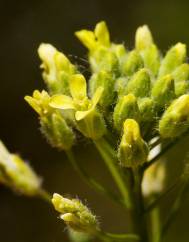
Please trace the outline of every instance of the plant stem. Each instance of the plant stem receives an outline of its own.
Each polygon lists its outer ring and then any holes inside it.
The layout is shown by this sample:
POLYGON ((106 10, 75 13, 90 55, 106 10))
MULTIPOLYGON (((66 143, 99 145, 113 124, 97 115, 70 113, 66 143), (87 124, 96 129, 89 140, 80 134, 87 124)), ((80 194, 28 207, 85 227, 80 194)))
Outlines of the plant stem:
POLYGON ((38 194, 40 198, 41 198, 45 201, 49 203, 51 203, 52 196, 50 195, 52 194, 50 194, 46 191, 43 189, 42 188, 39 192, 39 194, 38 194))
POLYGON ((89 175, 87 173, 77 162, 72 151, 70 150, 66 152, 68 158, 70 162, 75 170, 81 177, 90 187, 104 195, 108 196, 109 197, 115 202, 120 204, 123 205, 122 201, 117 197, 118 196, 106 188, 104 187, 89 175))
POLYGON ((134 186, 133 192, 134 194, 134 198, 133 202, 135 206, 134 205, 133 215, 132 213, 133 225, 136 227, 134 228, 137 233, 140 234, 141 240, 139 241, 144 242, 148 242, 148 236, 146 222, 146 218, 144 212, 144 208, 142 192, 142 187, 141 187, 143 175, 143 171, 140 167, 138 168, 133 168, 134 186))
POLYGON ((112 176, 121 194, 122 194, 123 200, 127 208, 130 209, 132 208, 132 203, 130 197, 130 195, 123 178, 120 173, 119 168, 116 163, 117 160, 116 157, 115 153, 111 147, 104 139, 99 139, 101 140, 94 141, 94 143, 97 149, 101 155, 112 176))
POLYGON ((97 232, 97 237, 102 240, 105 241, 110 241, 115 242, 116 240, 116 242, 120 241, 121 242, 130 240, 128 241, 139 241, 140 239, 140 237, 138 235, 134 234, 129 234, 131 233, 125 234, 118 234, 110 233, 102 231, 101 230, 98 234, 97 232))
POLYGON ((161 228, 160 217, 160 213, 159 208, 156 208, 152 210, 150 214, 151 224, 151 230, 152 242, 160 242, 161 236, 161 228))

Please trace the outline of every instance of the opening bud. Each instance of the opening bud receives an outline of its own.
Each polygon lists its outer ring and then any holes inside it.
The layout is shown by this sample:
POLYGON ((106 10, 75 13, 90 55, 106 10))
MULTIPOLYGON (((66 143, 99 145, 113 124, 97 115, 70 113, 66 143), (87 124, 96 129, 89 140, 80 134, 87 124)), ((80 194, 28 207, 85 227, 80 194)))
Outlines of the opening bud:
POLYGON ((122 166, 130 168, 135 168, 141 165, 145 162, 147 161, 148 151, 148 147, 146 143, 142 138, 140 132, 139 124, 133 119, 127 119, 124 123, 123 131, 123 135, 119 146, 118 155, 122 166))

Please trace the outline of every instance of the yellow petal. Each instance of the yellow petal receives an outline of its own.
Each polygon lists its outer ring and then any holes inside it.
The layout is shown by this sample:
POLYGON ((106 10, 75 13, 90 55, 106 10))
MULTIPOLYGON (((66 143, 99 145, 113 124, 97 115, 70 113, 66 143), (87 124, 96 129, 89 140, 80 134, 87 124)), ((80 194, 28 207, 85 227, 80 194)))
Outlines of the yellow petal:
POLYGON ((101 85, 100 88, 99 86, 93 96, 92 101, 92 106, 95 107, 99 101, 101 97, 104 90, 104 89, 101 85))
POLYGON ((90 50, 96 49, 95 48, 97 43, 96 42, 95 36, 93 32, 91 31, 86 30, 83 30, 75 32, 75 34, 77 37, 83 44, 85 46, 90 50))
POLYGON ((87 90, 86 81, 84 76, 80 74, 77 74, 73 75, 70 79, 70 83, 69 81, 70 87, 70 91, 73 98, 77 100, 81 100, 85 98, 86 98, 87 94, 87 90))
POLYGON ((110 45, 110 38, 108 29, 106 23, 103 21, 102 21, 98 23, 95 28, 95 37, 96 35, 98 42, 99 40, 99 43, 107 47, 111 46, 110 45))
POLYGON ((52 95, 50 102, 49 101, 49 106, 54 107, 52 108, 65 109, 75 109, 72 98, 68 96, 64 95, 54 95, 53 97, 52 95))

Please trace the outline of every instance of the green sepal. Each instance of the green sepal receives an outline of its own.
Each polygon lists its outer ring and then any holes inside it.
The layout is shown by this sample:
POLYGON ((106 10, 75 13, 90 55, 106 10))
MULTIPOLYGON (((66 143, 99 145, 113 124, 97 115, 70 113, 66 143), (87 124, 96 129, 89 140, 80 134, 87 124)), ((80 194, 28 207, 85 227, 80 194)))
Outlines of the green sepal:
POLYGON ((114 110, 113 116, 114 126, 118 131, 121 131, 124 120, 130 118, 134 119, 138 121, 140 120, 140 114, 138 106, 136 97, 132 94, 127 94, 129 95, 122 96, 118 101, 118 102, 115 107, 114 110))
POLYGON ((189 126, 189 95, 187 94, 181 96, 175 100, 173 102, 167 109, 164 113, 159 123, 159 132, 162 138, 172 138, 180 136, 182 134, 188 130, 189 126))
POLYGON ((155 104, 159 110, 160 109, 164 108, 164 107, 169 105, 171 101, 175 98, 175 93, 174 80, 172 76, 171 75, 167 75, 160 78, 155 82, 151 92, 151 96, 155 103, 155 104))
POLYGON ((150 75, 147 69, 143 68, 144 69, 141 69, 132 76, 128 82, 128 83, 125 90, 125 94, 133 93, 136 97, 146 97, 150 95, 151 81, 150 75))
POLYGON ((144 67, 143 61, 142 58, 138 52, 139 51, 134 50, 130 52, 126 56, 122 61, 121 65, 120 66, 120 71, 123 76, 128 76, 126 75, 130 76, 132 75, 141 68, 144 67))
POLYGON ((175 68, 182 64, 185 61, 186 57, 186 45, 181 43, 177 43, 177 44, 168 50, 164 58, 161 63, 161 65, 159 71, 159 77, 161 77, 165 75, 170 74, 175 70, 175 68))

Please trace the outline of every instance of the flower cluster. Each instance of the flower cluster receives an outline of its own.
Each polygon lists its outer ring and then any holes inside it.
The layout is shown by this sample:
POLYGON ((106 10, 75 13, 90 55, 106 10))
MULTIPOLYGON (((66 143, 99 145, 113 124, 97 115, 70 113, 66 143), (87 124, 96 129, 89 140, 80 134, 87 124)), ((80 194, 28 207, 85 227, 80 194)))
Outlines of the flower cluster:
MULTIPOLYGON (((73 64, 65 55, 49 44, 41 44, 38 50, 39 56, 42 62, 43 78, 49 91, 34 91, 33 96, 26 96, 25 99, 39 116, 41 130, 51 145, 70 154, 71 148, 76 142, 77 134, 81 133, 84 137, 91 139, 104 159, 123 197, 122 203, 126 204, 127 208, 132 208, 132 197, 140 198, 141 194, 135 195, 141 186, 144 171, 151 162, 150 158, 152 148, 161 143, 155 141, 168 142, 183 135, 189 129, 189 65, 186 61, 186 44, 178 43, 170 48, 164 56, 155 44, 148 26, 138 27, 135 37, 135 48, 130 51, 126 45, 111 42, 110 35, 105 22, 99 22, 93 31, 83 30, 76 32, 76 36, 88 50, 88 57, 91 73, 87 81, 77 65, 73 64), (133 180, 127 186, 122 175, 123 171, 131 171, 133 180), (134 196, 130 196, 131 184, 135 187, 133 192, 134 196)), ((61 213, 61 217, 71 229, 82 232, 89 232, 100 231, 96 219, 87 208, 77 199, 66 199, 55 193, 52 201, 56 210, 61 213)), ((143 195, 157 195, 163 188, 163 183, 165 176, 165 166, 155 165, 145 172, 145 178, 143 182, 143 195)), ((104 192, 103 188, 81 170, 80 172, 85 179, 97 189, 104 192)), ((77 165, 71 156, 72 162, 78 171, 77 165)), ((137 206, 138 201, 133 203, 137 206)))
MULTIPOLYGON (((132 132, 141 133, 140 138, 143 144, 159 134, 162 139, 178 137, 188 129, 189 123, 189 95, 187 94, 189 89, 189 66, 186 62, 186 45, 179 43, 170 48, 164 56, 159 51, 147 26, 139 27, 136 32, 135 41, 135 49, 130 51, 122 44, 111 43, 108 29, 105 22, 100 22, 96 26, 94 31, 82 30, 75 33, 79 39, 88 49, 88 58, 90 65, 92 74, 88 81, 83 76, 77 66, 71 63, 65 55, 49 44, 41 44, 38 51, 42 61, 43 77, 48 87, 49 94, 45 91, 35 91, 32 97, 27 96, 25 99, 34 109, 39 114, 42 131, 52 145, 61 149, 67 150, 71 148, 75 141, 75 135, 74 130, 79 130, 85 137, 96 140, 111 133, 122 140, 118 149, 119 153, 124 153, 125 157, 129 156, 134 158, 141 153, 145 154, 141 162, 146 161, 147 144, 141 145, 137 145, 137 140, 129 141, 127 148, 123 148, 123 142, 128 134, 125 130, 128 129, 132 132), (127 125, 129 128, 125 128, 124 123, 128 118, 131 125, 127 125)), ((121 161, 121 164, 126 164, 121 161)))

